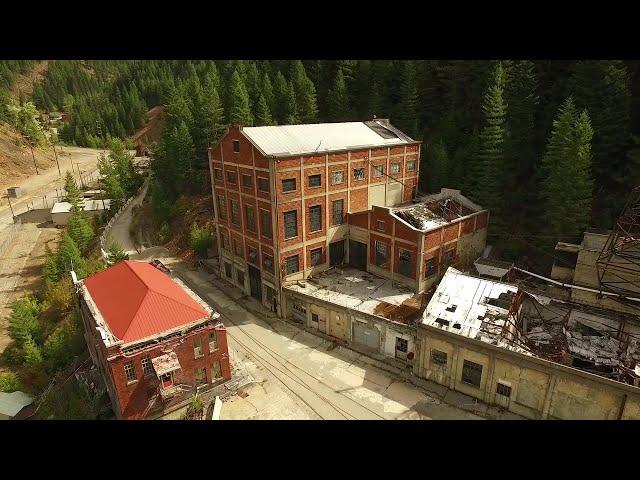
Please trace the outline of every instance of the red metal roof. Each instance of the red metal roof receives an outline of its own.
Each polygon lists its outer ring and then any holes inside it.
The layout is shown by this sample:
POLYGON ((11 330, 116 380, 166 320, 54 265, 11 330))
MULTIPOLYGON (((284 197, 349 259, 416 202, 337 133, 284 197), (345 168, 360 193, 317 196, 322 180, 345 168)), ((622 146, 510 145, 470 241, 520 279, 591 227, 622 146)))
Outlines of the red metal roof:
POLYGON ((148 263, 129 261, 122 261, 108 269, 85 279, 84 283, 92 298, 113 334, 126 344, 170 330, 208 317, 209 313, 166 274, 148 263))

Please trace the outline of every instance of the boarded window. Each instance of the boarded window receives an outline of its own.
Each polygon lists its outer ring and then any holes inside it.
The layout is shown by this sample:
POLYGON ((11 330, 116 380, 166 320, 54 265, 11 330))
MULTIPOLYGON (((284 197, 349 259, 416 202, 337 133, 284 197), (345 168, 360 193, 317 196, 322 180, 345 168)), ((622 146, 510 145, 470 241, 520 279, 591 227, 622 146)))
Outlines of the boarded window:
POLYGON ((288 192, 295 191, 296 189, 296 179, 294 178, 291 178, 287 179, 283 179, 282 182, 282 188, 283 192, 288 192))
POLYGON ((480 389, 481 378, 483 366, 468 360, 464 360, 462 374, 462 382, 480 389))
POLYGON ((298 236, 297 214, 297 210, 292 210, 284 213, 285 240, 286 239, 294 238, 298 236))
POLYGON ((384 243, 376 240, 375 245, 375 264, 380 267, 387 267, 387 245, 384 243))
POLYGON ((412 277, 411 268, 411 253, 408 249, 399 248, 399 261, 398 270, 401 275, 408 277, 412 277))
POLYGON ((227 172, 227 182, 232 184, 236 184, 237 180, 237 177, 235 172, 229 171, 231 172, 227 172))
POLYGON ((335 185, 342 184, 344 181, 344 174, 343 170, 338 172, 333 172, 332 175, 332 184, 335 185))
POLYGON ((266 210, 260 210, 261 224, 261 234, 266 237, 272 238, 272 232, 271 213, 266 210))
POLYGON ((245 205, 246 227, 247 230, 251 232, 256 232, 255 214, 255 210, 253 206, 249 205, 245 205))
POLYGON ((216 180, 221 181, 223 180, 223 174, 221 169, 214 169, 214 176, 216 180))
POLYGON ((363 180, 365 177, 365 168, 354 168, 353 171, 354 180, 363 180))
POLYGON ((298 272, 299 270, 299 255, 293 255, 295 256, 287 257, 286 260, 286 273, 287 275, 298 272))
POLYGON ((136 380, 135 366, 133 361, 131 361, 124 364, 124 369, 128 383, 136 380))
POLYGON ((235 153, 239 153, 240 151, 240 144, 239 140, 232 140, 233 148, 233 152, 235 153))
POLYGON ((219 197, 218 195, 218 211, 220 219, 226 219, 227 217, 226 200, 224 196, 220 195, 219 197))
POLYGON ((425 270, 425 278, 428 278, 433 276, 437 274, 437 259, 435 258, 431 258, 426 261, 425 270))
POLYGON ((272 256, 265 254, 263 256, 263 264, 266 271, 272 272, 274 271, 273 258, 272 256))
POLYGON ((251 175, 242 174, 242 181, 243 187, 250 188, 254 187, 253 186, 253 179, 251 175))
POLYGON ((322 210, 320 205, 316 205, 309 208, 310 224, 310 232, 314 232, 322 230, 322 210))
POLYGON ((415 171, 415 167, 416 163, 415 160, 408 160, 406 164, 407 171, 415 171))
POLYGON ((321 265, 323 262, 322 248, 320 247, 321 248, 313 249, 310 253, 312 267, 313 266, 321 265))
POLYGON ((319 174, 314 174, 316 175, 311 175, 307 178, 309 178, 309 187, 320 187, 321 185, 321 175, 319 174))
POLYGON ((380 166, 374 166, 374 177, 381 177, 384 173, 384 166, 382 165, 378 165, 380 166))
POLYGON ((232 223, 238 226, 241 226, 241 223, 239 211, 238 202, 234 200, 230 200, 231 206, 231 219, 232 223))
POLYGON ((447 362, 447 353, 436 349, 431 349, 431 362, 432 364, 442 366, 446 366, 447 362))
POLYGON ((268 179, 264 178, 258 177, 258 187, 259 191, 265 192, 269 192, 270 191, 268 179))
POLYGON ((398 174, 400 171, 400 163, 392 163, 391 166, 391 173, 394 174, 398 174))
POLYGON ((333 211, 333 215, 332 224, 335 225, 341 225, 343 222, 343 203, 344 203, 342 199, 338 200, 336 200, 332 202, 333 211))

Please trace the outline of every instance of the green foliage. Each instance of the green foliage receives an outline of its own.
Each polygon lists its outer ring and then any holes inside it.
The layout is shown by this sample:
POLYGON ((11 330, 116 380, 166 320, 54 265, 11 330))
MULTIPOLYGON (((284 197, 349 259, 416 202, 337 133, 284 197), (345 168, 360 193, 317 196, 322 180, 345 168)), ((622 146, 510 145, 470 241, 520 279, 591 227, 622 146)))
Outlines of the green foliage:
POLYGON ((256 124, 259 126, 264 126, 273 125, 274 123, 273 119, 271 115, 267 101, 264 95, 260 94, 258 103, 257 107, 256 118, 256 124))
POLYGON ((25 366, 32 368, 30 369, 38 370, 42 364, 43 358, 42 354, 41 349, 36 343, 31 336, 28 336, 24 342, 22 347, 24 356, 24 362, 25 366))
POLYGON ((417 87, 414 64, 410 61, 403 62, 400 78, 400 100, 397 106, 394 118, 398 128, 399 128, 409 135, 415 138, 418 131, 417 104, 418 100, 417 87))
POLYGON ((190 234, 190 245, 191 249, 195 251, 199 257, 204 258, 207 254, 207 249, 211 247, 213 243, 213 239, 211 231, 205 228, 201 228, 194 224, 192 227, 190 234))
POLYGON ((47 283, 44 294, 43 303, 43 310, 46 310, 51 317, 58 318, 68 312, 72 305, 73 297, 73 288, 71 278, 68 276, 60 278, 56 283, 47 283))
POLYGON ((109 250, 107 254, 107 262, 109 265, 113 265, 123 260, 129 260, 129 255, 124 252, 122 248, 118 242, 114 241, 110 246, 109 250))
POLYGON ((85 251, 90 242, 94 236, 93 228, 87 219, 82 210, 76 211, 72 210, 66 227, 69 235, 81 251, 85 251))
POLYGON ((13 372, 7 371, 9 372, 0 372, 0 392, 10 393, 21 389, 20 382, 17 375, 13 372))
POLYGON ((428 185, 428 190, 435 193, 440 192, 441 188, 446 187, 450 187, 449 182, 450 161, 446 146, 440 138, 432 143, 427 155, 426 169, 430 173, 427 177, 428 185))
POLYGON ((70 236, 66 233, 64 233, 61 238, 57 252, 58 270, 61 276, 68 275, 71 270, 74 270, 79 278, 84 278, 87 274, 87 268, 86 263, 78 247, 70 236))
POLYGON ((14 300, 11 304, 11 312, 9 316, 9 325, 8 329, 10 337, 16 342, 18 346, 24 346, 29 341, 33 341, 34 338, 39 339, 42 333, 38 320, 38 316, 41 310, 41 306, 37 300, 29 296, 25 296, 20 299, 14 300))
POLYGON ((54 371, 68 364, 84 350, 84 340, 79 319, 79 315, 75 315, 70 321, 66 321, 58 325, 47 338, 44 343, 42 351, 42 356, 46 363, 49 371, 54 371))
POLYGON ((60 272, 57 258, 47 245, 45 248, 45 260, 43 268, 43 277, 46 283, 55 283, 60 277, 60 272))
POLYGON ((342 70, 338 70, 333 86, 329 92, 327 101, 328 105, 328 116, 330 120, 338 122, 341 121, 348 121, 352 119, 346 87, 344 75, 342 70))
POLYGON ((12 125, 18 129, 21 133, 27 137, 27 140, 39 145, 43 145, 45 141, 44 131, 38 121, 39 113, 34 104, 30 102, 19 104, 15 102, 11 102, 7 107, 8 116, 12 125))
POLYGON ((314 84, 307 76, 304 66, 300 60, 294 60, 291 64, 291 71, 290 76, 297 105, 297 109, 299 114, 299 121, 302 123, 313 123, 317 121, 318 115, 318 110, 316 96, 316 92, 314 84))
POLYGON ((231 84, 229 88, 230 92, 230 106, 229 119, 232 124, 246 126, 253 126, 253 116, 250 110, 249 95, 241 78, 237 71, 234 72, 231 78, 231 84))

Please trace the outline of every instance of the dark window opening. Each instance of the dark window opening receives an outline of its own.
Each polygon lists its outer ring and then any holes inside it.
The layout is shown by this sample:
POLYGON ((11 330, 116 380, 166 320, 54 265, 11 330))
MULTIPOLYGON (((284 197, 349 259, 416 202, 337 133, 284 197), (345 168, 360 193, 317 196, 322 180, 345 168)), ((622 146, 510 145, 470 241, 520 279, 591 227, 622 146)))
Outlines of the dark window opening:
POLYGON ((222 170, 218 169, 214 169, 214 176, 216 180, 222 181, 223 179, 223 177, 222 170))
POLYGON ((437 274, 437 259, 435 258, 431 258, 426 261, 425 276, 427 278, 431 277, 437 274))
POLYGON ((333 209, 333 225, 341 225, 343 222, 343 203, 344 203, 342 199, 338 200, 333 201, 332 205, 333 209))
POLYGON ((309 187, 320 187, 321 185, 321 175, 319 174, 314 174, 316 175, 311 175, 307 178, 309 178, 309 187))
POLYGON ((502 383, 497 383, 496 393, 503 396, 507 397, 511 397, 512 387, 507 385, 506 385, 502 383))
POLYGON ((239 140, 232 140, 233 148, 233 152, 235 153, 239 153, 240 151, 240 144, 239 140))
POLYGON ((250 188, 254 187, 253 186, 253 180, 252 176, 243 174, 242 177, 242 181, 243 187, 250 188))
POLYGON ((296 190, 296 179, 294 178, 290 178, 288 179, 283 179, 282 182, 282 188, 283 192, 291 192, 296 190))
POLYGON ((457 308, 457 305, 451 305, 445 309, 446 311, 451 312, 455 312, 457 308))
POLYGON ((387 246, 384 242, 375 241, 375 264, 380 267, 386 267, 387 261, 387 246))
POLYGON ((310 207, 309 211, 310 217, 310 232, 314 232, 322 230, 322 210, 320 205, 317 205, 310 207))
POLYGON ((251 263, 257 264, 258 254, 258 253, 257 249, 251 246, 247 246, 248 257, 248 261, 253 262, 251 263))
POLYGON ((401 248, 399 250, 399 263, 398 268, 400 274, 407 277, 411 277, 411 251, 401 248))
POLYGON ((266 271, 273 272, 274 270, 273 261, 273 257, 269 255, 265 254, 263 256, 263 264, 266 271))
POLYGON ((431 349, 431 361, 432 363, 437 365, 446 366, 447 362, 447 353, 435 349, 431 349))
POLYGON ((261 225, 262 235, 269 238, 272 238, 272 233, 271 212, 264 210, 260 210, 261 221, 261 225))
POLYGON ((231 279, 232 277, 232 267, 230 263, 225 262, 224 264, 225 270, 225 274, 227 278, 231 279))
POLYGON ((295 255, 290 257, 286 258, 286 273, 287 275, 295 273, 299 271, 299 256, 295 255))
POLYGON ((363 168, 355 168, 354 170, 353 168, 354 180, 363 180, 365 177, 365 169, 363 168))
POLYGON ((255 211, 253 206, 249 205, 245 205, 245 213, 247 225, 246 223, 246 229, 251 232, 256 232, 255 215, 255 211))
POLYGON ((232 200, 231 201, 231 219, 232 223, 238 226, 242 225, 241 224, 241 220, 240 219, 238 203, 236 201, 232 200))
POLYGON ((229 183, 236 184, 237 178, 236 173, 231 171, 229 172, 227 172, 227 182, 229 183))
POLYGON ((270 191, 268 179, 264 178, 258 177, 258 189, 263 192, 268 192, 270 191))
POLYGON ((311 250, 310 254, 311 260, 311 265, 314 266, 321 265, 323 262, 322 248, 321 247, 316 249, 311 250))
POLYGON ((450 322, 449 321, 438 317, 439 318, 436 318, 435 322, 441 326, 449 326, 450 324, 450 322))
POLYGON ((284 213, 285 238, 285 239, 296 238, 298 235, 297 212, 296 210, 292 210, 284 213))
POLYGON ((468 360, 464 360, 462 374, 462 382, 469 385, 479 388, 480 386, 482 371, 483 368, 482 365, 472 362, 468 360))

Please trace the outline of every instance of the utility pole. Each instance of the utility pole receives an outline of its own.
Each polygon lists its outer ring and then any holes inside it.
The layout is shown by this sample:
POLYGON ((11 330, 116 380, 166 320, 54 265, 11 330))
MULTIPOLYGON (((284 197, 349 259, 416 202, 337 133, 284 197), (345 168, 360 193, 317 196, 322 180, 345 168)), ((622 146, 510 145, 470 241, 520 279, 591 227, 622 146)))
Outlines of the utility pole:
POLYGON ((51 144, 54 154, 56 162, 59 175, 61 178, 61 174, 60 167, 54 142, 50 139, 51 144))
POLYGON ((6 197, 7 198, 11 212, 13 221, 15 224, 15 217, 10 200, 10 196, 8 193, 6 197))
POLYGON ((84 187, 84 185, 81 172, 79 167, 80 163, 78 162, 74 162, 78 170, 79 177, 80 181, 81 187, 84 187))
POLYGON ((35 156, 33 149, 33 143, 34 143, 28 135, 24 135, 24 137, 27 141, 30 147, 34 164, 36 170, 36 174, 40 175, 39 174, 39 173, 35 156))

